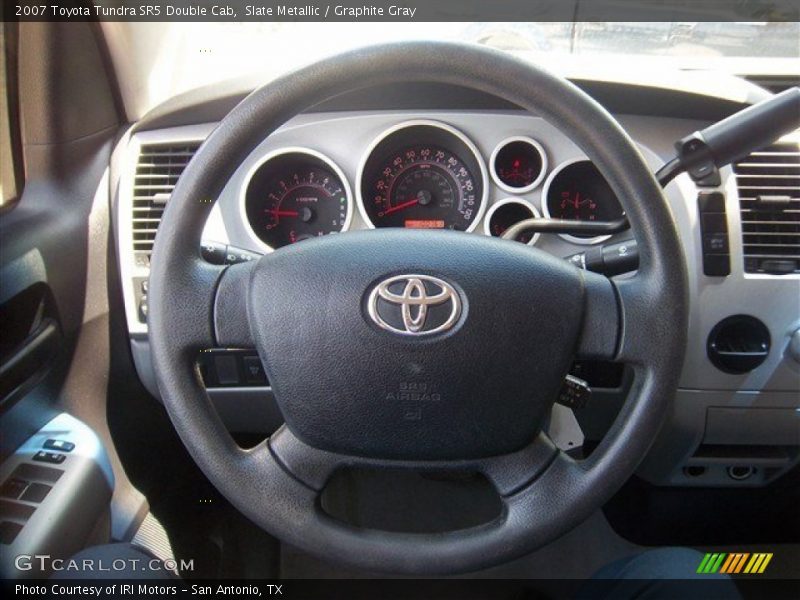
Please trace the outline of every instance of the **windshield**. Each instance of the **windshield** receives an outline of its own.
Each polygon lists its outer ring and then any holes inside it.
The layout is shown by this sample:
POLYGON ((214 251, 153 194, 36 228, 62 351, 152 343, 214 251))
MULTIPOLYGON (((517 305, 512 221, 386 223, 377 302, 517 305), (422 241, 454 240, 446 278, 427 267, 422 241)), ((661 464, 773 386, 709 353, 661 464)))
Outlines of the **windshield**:
POLYGON ((800 22, 635 22, 439 23, 398 23, 350 22, 346 23, 282 22, 155 23, 107 22, 103 25, 131 117, 138 117, 157 104, 184 91, 243 76, 257 76, 263 82, 312 61, 359 46, 414 39, 451 40, 481 44, 517 54, 553 70, 590 69, 593 73, 611 70, 652 72, 656 69, 716 70, 739 74, 794 74, 800 72, 800 22))

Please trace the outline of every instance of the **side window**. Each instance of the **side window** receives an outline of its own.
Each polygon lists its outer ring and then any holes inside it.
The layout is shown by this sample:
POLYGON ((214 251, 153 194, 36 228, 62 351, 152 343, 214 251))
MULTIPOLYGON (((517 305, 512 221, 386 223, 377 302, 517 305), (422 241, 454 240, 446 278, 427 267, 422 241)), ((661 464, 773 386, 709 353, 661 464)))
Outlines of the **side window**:
POLYGON ((17 23, 0 23, 0 84, 0 213, 15 205, 21 193, 24 179, 23 173, 19 129, 19 121, 17 95, 16 59, 17 47, 17 23))

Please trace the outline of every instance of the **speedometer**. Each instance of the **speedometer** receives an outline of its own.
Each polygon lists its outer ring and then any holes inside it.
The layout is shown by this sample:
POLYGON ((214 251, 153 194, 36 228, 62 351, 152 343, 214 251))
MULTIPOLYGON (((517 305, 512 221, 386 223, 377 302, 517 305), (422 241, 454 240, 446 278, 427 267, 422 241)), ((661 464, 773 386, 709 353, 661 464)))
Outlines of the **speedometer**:
POLYGON ((478 224, 485 205, 485 167, 472 143, 460 132, 441 123, 414 121, 393 128, 378 138, 367 155, 360 171, 359 207, 366 222, 373 227, 397 227, 427 229, 447 229, 470 231, 478 224))

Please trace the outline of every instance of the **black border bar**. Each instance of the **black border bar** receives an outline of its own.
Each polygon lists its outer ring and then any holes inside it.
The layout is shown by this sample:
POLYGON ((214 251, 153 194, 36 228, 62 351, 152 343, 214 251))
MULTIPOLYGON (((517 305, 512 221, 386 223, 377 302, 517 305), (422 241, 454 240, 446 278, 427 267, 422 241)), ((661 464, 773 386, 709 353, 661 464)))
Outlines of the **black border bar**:
POLYGON ((800 0, 394 0, 190 0, 186 2, 170 0, 3 0, 4 21, 60 21, 263 22, 328 22, 415 22, 488 21, 499 22, 614 21, 637 22, 719 22, 732 21, 783 22, 800 20, 800 0))

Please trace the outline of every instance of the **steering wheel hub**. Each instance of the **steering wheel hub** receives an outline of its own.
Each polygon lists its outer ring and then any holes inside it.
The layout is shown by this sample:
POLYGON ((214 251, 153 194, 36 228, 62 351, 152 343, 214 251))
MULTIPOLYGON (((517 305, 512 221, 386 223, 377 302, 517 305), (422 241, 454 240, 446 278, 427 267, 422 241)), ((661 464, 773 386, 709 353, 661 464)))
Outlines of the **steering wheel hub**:
POLYGON ((251 277, 249 320, 256 344, 288 427, 302 440, 317 448, 356 455, 408 460, 470 458, 502 454, 522 448, 536 436, 570 366, 582 320, 584 290, 580 271, 542 251, 458 232, 399 230, 357 232, 306 241, 262 258, 251 277))

